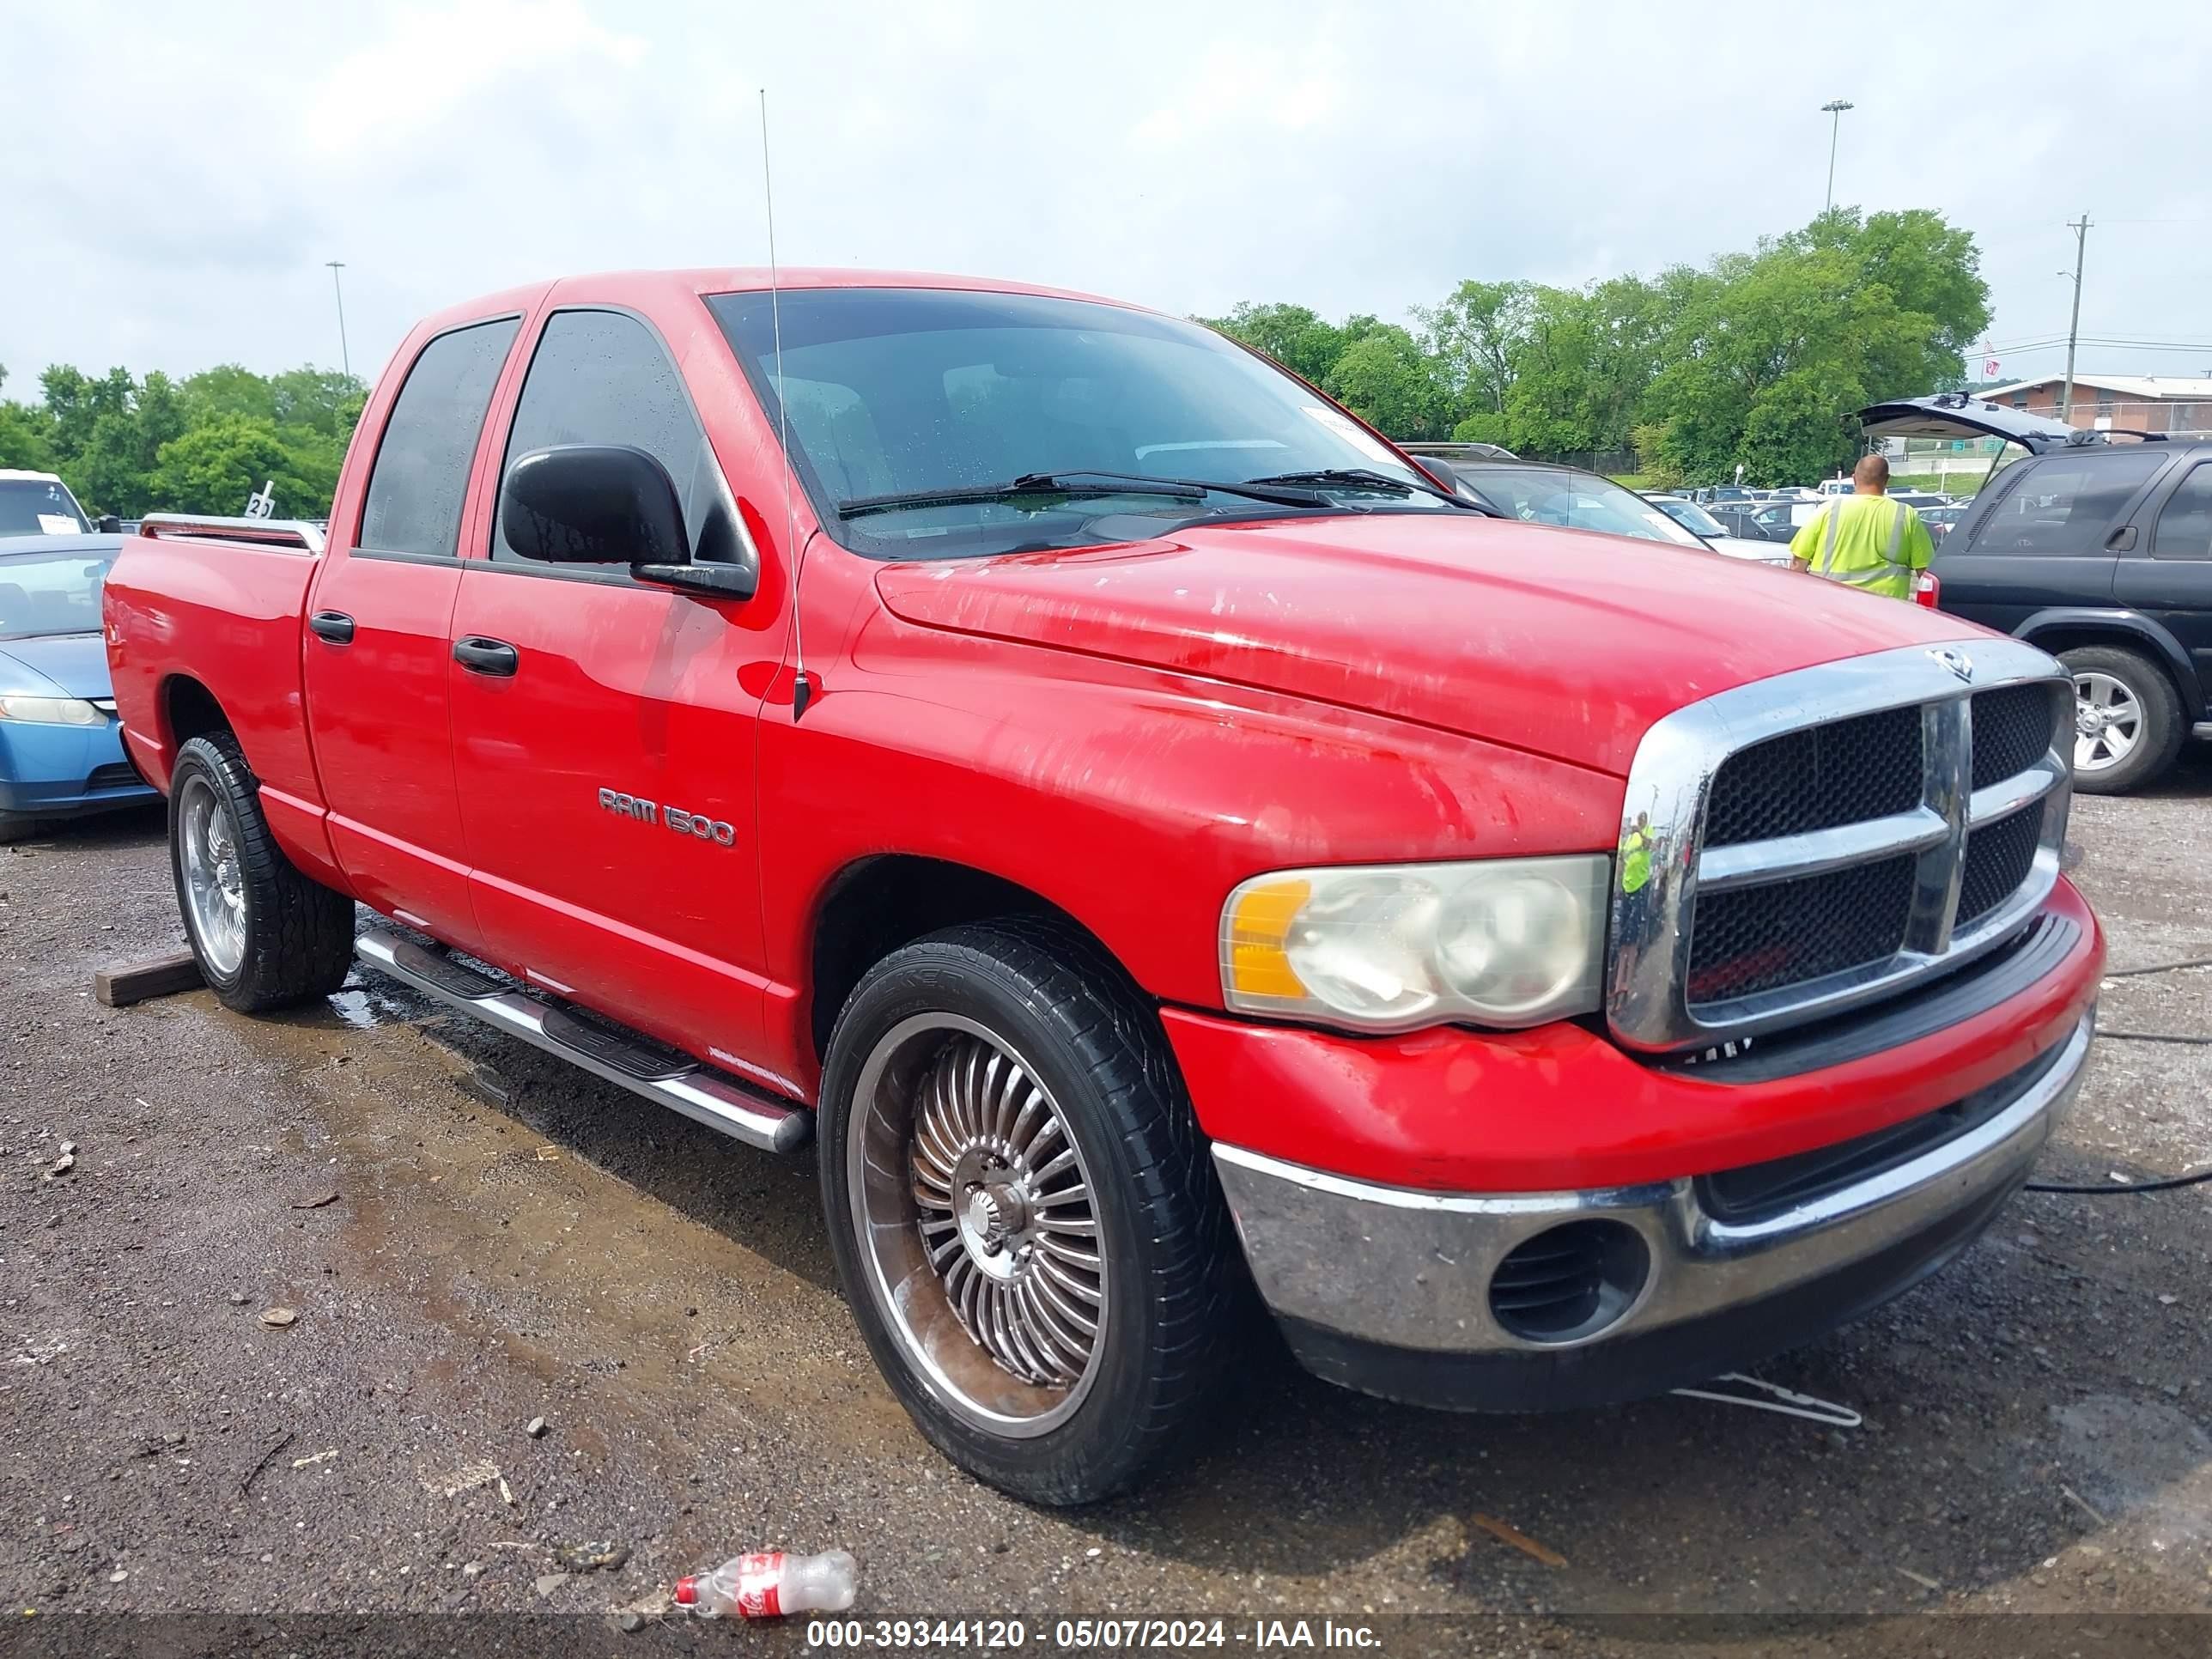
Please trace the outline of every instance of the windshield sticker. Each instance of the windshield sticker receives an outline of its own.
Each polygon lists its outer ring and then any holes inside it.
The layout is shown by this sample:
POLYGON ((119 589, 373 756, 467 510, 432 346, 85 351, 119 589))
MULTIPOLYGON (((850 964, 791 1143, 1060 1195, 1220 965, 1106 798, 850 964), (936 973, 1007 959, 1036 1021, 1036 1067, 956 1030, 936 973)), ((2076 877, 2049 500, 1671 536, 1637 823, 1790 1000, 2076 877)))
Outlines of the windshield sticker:
POLYGON ((79 533, 80 525, 73 517, 64 514, 41 514, 36 515, 42 533, 52 535, 70 535, 79 533))
POLYGON ((1370 459, 1395 470, 1402 470, 1403 464, 1388 447, 1353 421, 1338 410, 1316 405, 1303 405, 1303 412, 1352 445, 1370 459))
POLYGON ((1286 450, 1289 447, 1279 441, 1269 439, 1214 439, 1160 443, 1139 446, 1134 452, 1137 458, 1142 459, 1157 453, 1179 453, 1212 450, 1286 450))

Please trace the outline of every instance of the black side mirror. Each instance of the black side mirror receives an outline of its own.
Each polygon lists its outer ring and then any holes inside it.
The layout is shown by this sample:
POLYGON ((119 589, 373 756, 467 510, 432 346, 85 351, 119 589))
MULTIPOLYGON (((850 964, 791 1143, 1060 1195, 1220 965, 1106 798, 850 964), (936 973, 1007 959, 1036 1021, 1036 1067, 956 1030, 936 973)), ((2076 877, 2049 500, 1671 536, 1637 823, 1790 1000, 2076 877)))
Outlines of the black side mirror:
POLYGON ((94 522, 95 532, 103 534, 113 534, 121 532, 122 522, 118 515, 107 514, 99 516, 94 522))
POLYGON ((746 599, 756 590, 757 573, 745 564, 692 562, 678 493, 665 468, 651 453, 630 446, 564 445, 528 452, 509 467, 501 491, 501 516, 507 543, 522 557, 562 563, 629 563, 633 579, 711 596, 746 599))
POLYGON ((1447 463, 1436 458, 1416 456, 1412 458, 1418 467, 1436 484, 1454 495, 1463 495, 1461 479, 1447 463))
POLYGON ((507 542, 520 557, 557 563, 682 562, 690 556, 681 508, 674 483, 659 461, 642 450, 625 446, 568 445, 528 452, 509 466, 501 490, 501 518, 507 542))

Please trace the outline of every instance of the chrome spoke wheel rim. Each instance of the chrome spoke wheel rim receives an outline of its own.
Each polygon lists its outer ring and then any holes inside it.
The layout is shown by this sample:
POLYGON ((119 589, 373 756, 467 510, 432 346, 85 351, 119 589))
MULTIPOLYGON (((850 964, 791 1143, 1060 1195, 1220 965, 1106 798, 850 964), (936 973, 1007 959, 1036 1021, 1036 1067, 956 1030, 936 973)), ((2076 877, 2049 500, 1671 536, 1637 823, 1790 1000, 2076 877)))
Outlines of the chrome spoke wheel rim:
POLYGON ((2141 740, 2142 705, 2126 684, 2106 673, 2090 672, 2075 674, 2076 731, 2073 763, 2077 772, 2095 773, 2109 770, 2124 762, 2141 740))
POLYGON ((226 977, 235 973, 242 963, 246 945, 245 896, 235 827, 228 807, 205 777, 194 774, 183 784, 177 804, 181 835, 180 857, 187 917, 196 940, 211 968, 226 977))
POLYGON ((902 1021, 880 1040, 860 1072, 846 1146, 850 1206, 871 1297, 931 1393, 961 1418, 992 1433, 1024 1438, 1045 1433, 1073 1416, 1094 1382, 1103 1350, 1109 1272, 1091 1172, 1063 1112, 1033 1069, 1009 1044, 979 1024, 950 1013, 927 1013, 902 1021))

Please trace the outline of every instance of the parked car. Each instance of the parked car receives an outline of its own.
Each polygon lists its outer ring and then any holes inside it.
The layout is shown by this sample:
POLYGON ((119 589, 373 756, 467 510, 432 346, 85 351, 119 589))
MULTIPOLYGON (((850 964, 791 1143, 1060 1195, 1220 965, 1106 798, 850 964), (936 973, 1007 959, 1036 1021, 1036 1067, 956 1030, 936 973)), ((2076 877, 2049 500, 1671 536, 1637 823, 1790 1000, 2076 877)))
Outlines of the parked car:
POLYGON ((1702 510, 1707 511, 1729 536, 1748 541, 1788 542, 1790 532, 1786 530, 1777 532, 1757 520, 1758 503, 1721 503, 1702 510))
POLYGON ((95 528, 64 482, 53 473, 0 468, 0 539, 42 535, 81 535, 92 533, 95 528))
POLYGON ((1771 548, 1720 535, 1719 541, 1709 541, 1647 499, 1601 475, 1564 465, 1515 459, 1504 461, 1468 459, 1449 462, 1451 471, 1465 489, 1504 517, 1724 554, 1763 563, 1774 563, 1771 548))
POLYGON ((1920 516, 1933 538, 1940 542, 1970 509, 1971 504, 1952 503, 1920 509, 1920 516))
POLYGON ((1893 489, 1885 491, 1889 499, 1898 501, 1913 507, 1923 515, 1928 510, 1953 504, 1953 497, 1941 493, 1915 489, 1893 489))
POLYGON ((1819 514, 1825 503, 1820 499, 1787 498, 1771 501, 1753 510, 1748 517, 1769 539, 1788 542, 1796 531, 1819 514))
POLYGON ((1398 447, 1407 455, 1447 460, 1480 459, 1516 460, 1516 453, 1502 446, 1478 441, 1450 442, 1424 442, 1401 443, 1398 447))
POLYGON ((2087 793, 2121 793, 2149 784, 2169 769, 2189 737, 2212 737, 2206 680, 2212 676, 2212 443, 2111 438, 1962 393, 1877 404, 1861 413, 1869 435, 2001 437, 2024 452, 1993 476, 1941 540, 1934 569, 1941 608, 2051 649, 2071 672, 2077 691, 2075 787, 2087 793))
POLYGON ((1758 497, 1758 492, 1741 486, 1725 485, 1701 487, 1692 491, 1691 497, 1697 504, 1716 509, 1723 506, 1751 505, 1758 497))
MULTIPOLYGON (((75 817, 154 800, 155 793, 136 775, 122 749, 101 634, 100 586, 121 540, 117 537, 42 532, 0 537, 0 843, 22 840, 46 821, 75 817)), ((0 477, 0 502, 4 502, 13 477, 0 477)), ((41 509, 53 505, 53 497, 35 497, 41 509)))
POLYGON ((1734 536, 1722 522, 1697 504, 1676 495, 1651 495, 1645 499, 1714 550, 1727 556, 1784 568, 1794 562, 1786 550, 1778 549, 1768 539, 1734 536))
POLYGON ((187 936, 217 998, 250 1012, 333 992, 356 957, 434 1000, 754 1146, 787 1152, 816 1135, 830 1252, 870 1352, 925 1435, 977 1477, 1038 1502, 1094 1499, 1176 1453, 1251 1346, 1237 1312, 1255 1286, 1303 1362, 1333 1382, 1437 1407, 1522 1411, 1634 1397, 1740 1367, 1880 1303, 1964 1249, 2021 1183, 2085 1062, 2104 951, 2098 923, 2057 867, 2067 817, 2068 684, 2044 653, 1923 610, 1494 513, 1439 484, 1355 418, 1207 329, 1130 307, 956 277, 732 271, 589 276, 490 295, 416 325, 371 394, 338 482, 330 526, 151 517, 107 584, 108 636, 129 745, 172 799, 172 854, 187 936), (392 919, 356 939, 356 900, 392 919))

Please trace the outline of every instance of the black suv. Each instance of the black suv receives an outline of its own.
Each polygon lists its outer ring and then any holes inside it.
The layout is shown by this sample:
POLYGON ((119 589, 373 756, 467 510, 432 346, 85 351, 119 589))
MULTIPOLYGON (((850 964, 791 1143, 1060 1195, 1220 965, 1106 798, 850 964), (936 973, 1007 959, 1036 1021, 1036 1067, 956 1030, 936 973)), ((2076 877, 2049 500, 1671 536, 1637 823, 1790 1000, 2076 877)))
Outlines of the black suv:
POLYGON ((1958 393, 1878 404, 1860 414, 1869 437, 2002 437, 2027 453, 1996 471, 1937 547, 1934 566, 1942 610, 2029 641, 2055 653, 2074 674, 2077 693, 2075 787, 2087 793, 2121 793, 2146 784, 2170 768, 2187 737, 2212 737, 2206 692, 2212 684, 2212 439, 2088 431, 1958 393))

